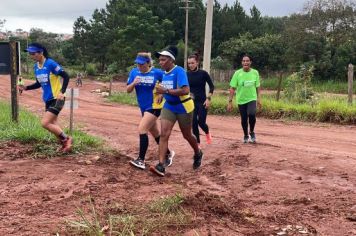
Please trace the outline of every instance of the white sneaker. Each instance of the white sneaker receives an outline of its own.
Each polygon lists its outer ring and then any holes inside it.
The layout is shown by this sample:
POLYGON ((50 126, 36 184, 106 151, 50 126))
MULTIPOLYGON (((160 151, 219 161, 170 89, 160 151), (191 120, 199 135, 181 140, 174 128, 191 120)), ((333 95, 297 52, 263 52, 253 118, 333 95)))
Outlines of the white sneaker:
POLYGON ((167 167, 171 166, 173 162, 173 157, 175 156, 175 152, 172 150, 170 150, 170 153, 166 155, 165 165, 163 166, 167 167))
POLYGON ((135 159, 137 160, 132 160, 131 159, 130 164, 136 167, 144 170, 145 168, 145 164, 144 160, 143 160, 139 158, 135 159))

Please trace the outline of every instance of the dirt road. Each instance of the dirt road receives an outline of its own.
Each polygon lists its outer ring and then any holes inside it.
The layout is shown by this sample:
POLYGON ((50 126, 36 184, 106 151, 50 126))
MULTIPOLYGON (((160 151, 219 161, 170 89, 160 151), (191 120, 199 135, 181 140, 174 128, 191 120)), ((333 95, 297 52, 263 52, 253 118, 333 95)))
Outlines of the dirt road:
MULTIPOLYGON (((26 157, 14 160, 7 157, 16 150, 21 154, 22 147, 14 143, 3 143, 0 148, 0 235, 49 235, 65 231, 63 223, 67 218, 73 218, 77 207, 85 204, 84 198, 91 195, 99 208, 114 202, 125 204, 143 204, 161 196, 182 193, 191 201, 186 203, 195 214, 194 224, 186 227, 181 234, 192 235, 196 232, 200 235, 278 235, 343 235, 356 235, 356 126, 348 126, 267 120, 258 118, 256 129, 258 144, 242 144, 242 134, 239 117, 208 116, 208 121, 213 137, 213 144, 207 145, 203 143, 204 161, 201 170, 192 171, 192 151, 176 127, 171 137, 169 145, 177 154, 165 178, 159 178, 146 171, 138 171, 129 166, 127 156, 134 158, 138 152, 138 140, 137 127, 140 117, 138 108, 124 105, 110 104, 98 95, 89 91, 102 87, 98 82, 84 81, 84 85, 80 90, 79 109, 75 111, 75 124, 91 134, 104 138, 108 144, 121 152, 124 156, 102 160, 91 165, 87 165, 76 158, 56 158, 49 160, 33 160, 26 157)), ((20 96, 20 105, 40 114, 43 108, 39 90, 26 92, 20 96)), ((9 101, 9 78, 0 77, 1 98, 9 101)), ((157 146, 151 138, 148 156, 148 163, 155 164, 157 160, 157 146)), ((123 89, 124 84, 116 83, 113 89, 118 90, 123 89)), ((161 235, 176 235, 177 231, 172 230, 161 235)), ((68 117, 68 111, 64 111, 61 118, 68 117)))

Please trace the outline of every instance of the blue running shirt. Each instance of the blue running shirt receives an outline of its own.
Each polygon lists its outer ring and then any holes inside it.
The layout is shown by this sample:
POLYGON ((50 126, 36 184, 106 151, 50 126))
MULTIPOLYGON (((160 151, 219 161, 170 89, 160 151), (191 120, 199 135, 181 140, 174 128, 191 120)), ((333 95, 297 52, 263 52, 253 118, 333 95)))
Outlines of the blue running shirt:
MULTIPOLYGON (((168 94, 164 94, 165 102, 163 106, 163 108, 167 109, 173 112, 173 113, 180 114, 189 113, 193 111, 194 109, 194 103, 192 99, 189 100, 183 103, 180 102, 189 98, 190 98, 190 96, 191 95, 175 96, 168 94)), ((174 89, 181 88, 184 86, 188 86, 189 88, 189 84, 186 72, 183 68, 179 66, 175 66, 171 71, 167 72, 163 75, 162 84, 165 88, 170 89, 174 89)))
POLYGON ((42 88, 43 92, 43 96, 42 97, 44 102, 47 102, 53 99, 56 99, 62 87, 61 81, 59 76, 58 75, 63 69, 59 64, 52 59, 48 58, 47 58, 41 67, 39 63, 35 63, 34 68, 34 72, 36 79, 40 84, 42 88))
POLYGON ((159 69, 155 68, 151 68, 148 72, 144 73, 140 72, 138 68, 133 68, 130 72, 127 84, 128 85, 132 83, 136 77, 140 78, 141 82, 136 85, 135 86, 136 95, 139 106, 142 112, 153 109, 162 109, 163 103, 158 104, 156 101, 157 96, 158 96, 155 92, 155 87, 156 83, 162 81, 163 71, 159 69))

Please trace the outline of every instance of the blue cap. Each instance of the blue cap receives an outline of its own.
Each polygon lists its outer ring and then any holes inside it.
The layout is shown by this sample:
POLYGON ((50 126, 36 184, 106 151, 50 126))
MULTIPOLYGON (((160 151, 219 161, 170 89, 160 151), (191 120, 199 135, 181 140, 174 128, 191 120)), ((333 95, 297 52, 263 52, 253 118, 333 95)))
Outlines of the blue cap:
POLYGON ((146 57, 142 56, 137 56, 135 60, 135 63, 142 65, 146 63, 149 63, 150 61, 150 59, 146 57))
POLYGON ((43 49, 32 45, 29 46, 23 51, 31 53, 41 52, 45 51, 43 49))

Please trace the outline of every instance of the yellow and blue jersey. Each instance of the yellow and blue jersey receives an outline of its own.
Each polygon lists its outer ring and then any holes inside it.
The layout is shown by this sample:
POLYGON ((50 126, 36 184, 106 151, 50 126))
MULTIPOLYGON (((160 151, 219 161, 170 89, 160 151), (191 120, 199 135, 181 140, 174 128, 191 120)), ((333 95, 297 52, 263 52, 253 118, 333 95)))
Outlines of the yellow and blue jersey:
POLYGON ((155 91, 155 87, 156 83, 162 81, 163 71, 159 69, 155 68, 151 68, 148 72, 144 73, 140 72, 138 68, 133 68, 130 72, 128 79, 127 84, 128 85, 132 83, 136 77, 140 78, 140 82, 137 84, 135 86, 136 95, 138 104, 142 112, 153 109, 161 109, 164 103, 157 103, 156 99, 158 95, 157 95, 155 91))
POLYGON ((59 74, 63 69, 59 64, 52 59, 48 58, 44 61, 43 65, 38 64, 40 63, 35 63, 34 68, 34 72, 36 79, 40 84, 42 88, 43 92, 43 96, 42 97, 44 102, 47 102, 53 99, 56 99, 61 90, 62 86, 59 74))
MULTIPOLYGON (((165 102, 163 108, 167 109, 177 114, 183 114, 192 112, 194 109, 194 103, 189 94, 181 96, 176 96, 168 94, 164 94, 165 102)), ((183 68, 179 66, 175 66, 171 71, 165 73, 162 80, 162 84, 165 88, 170 89, 175 89, 187 86, 189 87, 189 84, 186 72, 183 68)))

